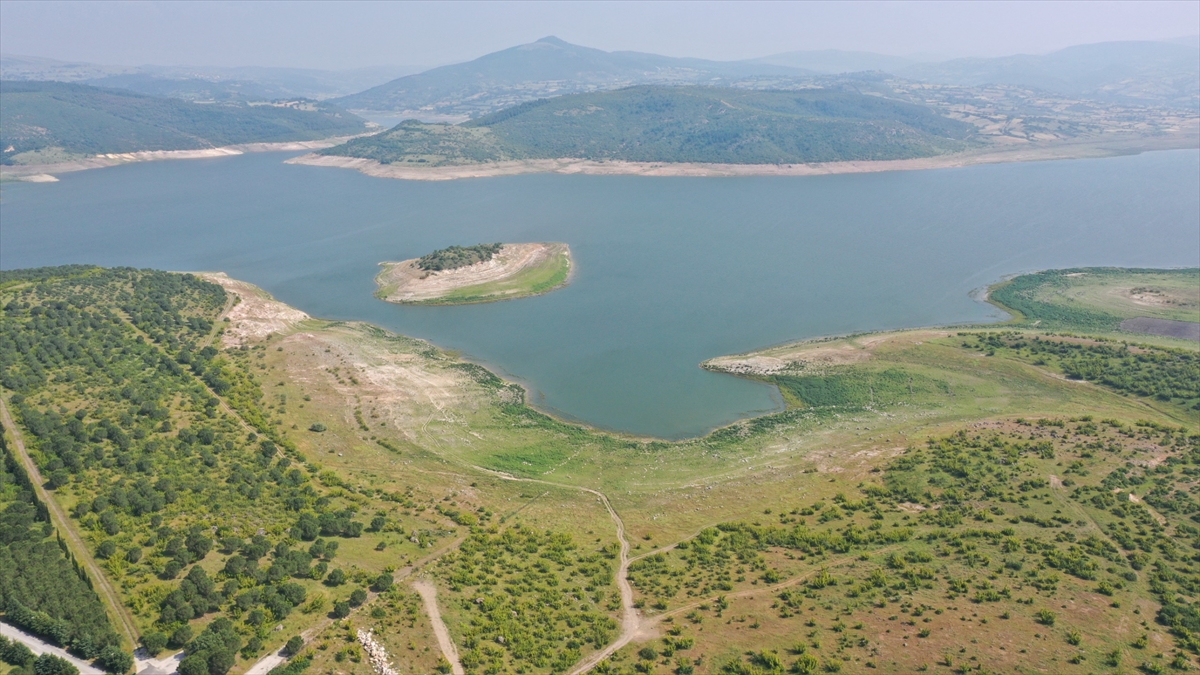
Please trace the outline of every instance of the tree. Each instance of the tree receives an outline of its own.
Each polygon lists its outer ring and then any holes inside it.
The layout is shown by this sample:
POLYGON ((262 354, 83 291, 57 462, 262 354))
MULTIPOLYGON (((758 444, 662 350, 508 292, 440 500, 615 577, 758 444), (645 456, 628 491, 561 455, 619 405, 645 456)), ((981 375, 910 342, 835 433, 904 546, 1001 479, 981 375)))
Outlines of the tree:
POLYGON ((367 600, 367 593, 361 588, 357 588, 350 594, 349 601, 350 606, 355 607, 361 606, 367 600))
POLYGON ((325 583, 330 586, 339 586, 345 582, 345 572, 339 568, 330 572, 325 580, 325 583))
POLYGON ((305 643, 302 637, 298 635, 294 635, 288 640, 283 649, 284 655, 290 657, 299 653, 303 648, 305 643))
POLYGON ((177 648, 181 648, 191 641, 193 634, 192 628, 188 625, 185 624, 177 629, 171 636, 169 642, 170 646, 177 648))
POLYGON ((133 658, 130 654, 115 646, 108 646, 103 649, 99 655, 96 662, 104 670, 115 675, 124 675, 130 671, 134 663, 133 658))
POLYGON ((47 653, 39 656, 34 662, 34 671, 35 675, 79 675, 78 669, 73 665, 67 661, 59 657, 47 653))
POLYGON ((151 632, 142 636, 142 643, 147 652, 152 656, 156 656, 165 649, 168 640, 166 635, 160 632, 151 632))
POLYGON ((333 618, 340 619, 347 617, 350 613, 350 604, 345 601, 340 601, 335 604, 332 612, 333 618))
POLYGON ((384 573, 375 579, 371 586, 371 589, 376 592, 381 593, 386 592, 393 585, 393 579, 391 575, 387 573, 384 573))

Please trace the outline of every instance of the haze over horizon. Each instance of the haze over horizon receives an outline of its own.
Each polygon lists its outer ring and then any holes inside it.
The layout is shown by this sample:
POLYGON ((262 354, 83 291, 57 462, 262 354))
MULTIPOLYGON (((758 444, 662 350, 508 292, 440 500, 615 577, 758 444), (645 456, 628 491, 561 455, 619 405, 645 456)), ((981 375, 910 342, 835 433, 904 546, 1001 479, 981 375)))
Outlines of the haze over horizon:
POLYGON ((320 2, 289 4, 230 2, 32 2, 7 0, 0 7, 0 39, 4 53, 97 64, 290 67, 335 70, 387 65, 432 66, 471 60, 485 54, 552 35, 573 43, 611 51, 634 51, 717 60, 742 60, 790 51, 831 49, 941 58, 1046 53, 1077 44, 1129 40, 1168 40, 1189 37, 1200 24, 1200 2, 957 3, 919 2, 708 3, 704 2, 650 3, 408 3, 320 2))

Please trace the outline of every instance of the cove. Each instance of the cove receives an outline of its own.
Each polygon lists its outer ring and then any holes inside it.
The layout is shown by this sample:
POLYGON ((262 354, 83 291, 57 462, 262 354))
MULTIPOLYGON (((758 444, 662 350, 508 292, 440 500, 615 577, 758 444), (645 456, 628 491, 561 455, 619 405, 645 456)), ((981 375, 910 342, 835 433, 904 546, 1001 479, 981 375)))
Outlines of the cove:
POLYGON ((1000 319, 993 307, 973 300, 969 293, 1010 274, 1047 267, 1103 266, 1200 266, 1200 152, 1188 150, 1103 159, 978 166, 959 169, 805 177, 683 178, 535 175, 430 183, 375 179, 350 171, 281 164, 287 154, 250 154, 228 158, 136 164, 64 175, 54 184, 5 184, 0 192, 0 269, 71 263, 221 271, 254 283, 313 316, 369 322, 455 350, 529 386, 533 404, 603 428, 666 438, 690 437, 746 416, 779 409, 777 393, 765 385, 700 370, 698 363, 712 357, 815 336, 1000 319), (495 241, 559 241, 569 243, 578 268, 571 286, 544 296, 495 304, 454 307, 409 307, 387 304, 372 297, 378 261, 409 259, 448 245, 495 241))

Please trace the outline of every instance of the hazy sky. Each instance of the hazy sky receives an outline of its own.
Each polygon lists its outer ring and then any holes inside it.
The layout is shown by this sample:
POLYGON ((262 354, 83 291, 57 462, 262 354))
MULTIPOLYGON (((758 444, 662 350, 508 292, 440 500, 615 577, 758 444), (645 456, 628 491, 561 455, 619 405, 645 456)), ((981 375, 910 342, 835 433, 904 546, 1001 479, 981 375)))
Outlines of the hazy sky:
POLYGON ((724 60, 748 58, 792 50, 836 48, 898 54, 929 53, 951 56, 1041 53, 1076 44, 1115 40, 1167 39, 1200 33, 1200 2, 1185 0, 1169 2, 717 2, 294 2, 71 2, 0 0, 0 48, 5 53, 123 65, 256 65, 337 69, 376 65, 434 65, 462 61, 548 35, 607 50, 632 50, 724 60))

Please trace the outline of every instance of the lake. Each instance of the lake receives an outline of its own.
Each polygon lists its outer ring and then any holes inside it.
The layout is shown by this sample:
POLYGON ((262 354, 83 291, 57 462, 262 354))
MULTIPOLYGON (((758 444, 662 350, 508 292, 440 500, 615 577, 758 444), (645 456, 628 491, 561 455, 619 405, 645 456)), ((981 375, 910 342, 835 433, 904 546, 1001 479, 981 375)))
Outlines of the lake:
POLYGON ((701 360, 799 339, 854 332, 995 320, 999 313, 969 294, 1010 274, 1055 266, 1200 266, 1200 151, 1172 151, 1117 158, 981 166, 958 169, 807 177, 675 178, 538 175, 427 183, 370 178, 353 171, 281 164, 290 154, 267 153, 206 160, 143 163, 63 175, 54 184, 5 184, 0 192, 0 268, 74 263, 220 271, 256 284, 315 317, 363 320, 455 350, 529 387, 538 407, 604 428, 668 438, 690 437, 745 416, 780 409, 777 392, 762 384, 700 370, 701 360), (562 241, 571 245, 578 272, 569 287, 545 296, 493 304, 455 307, 402 307, 372 298, 378 261, 414 258, 442 246, 495 241, 562 241))

